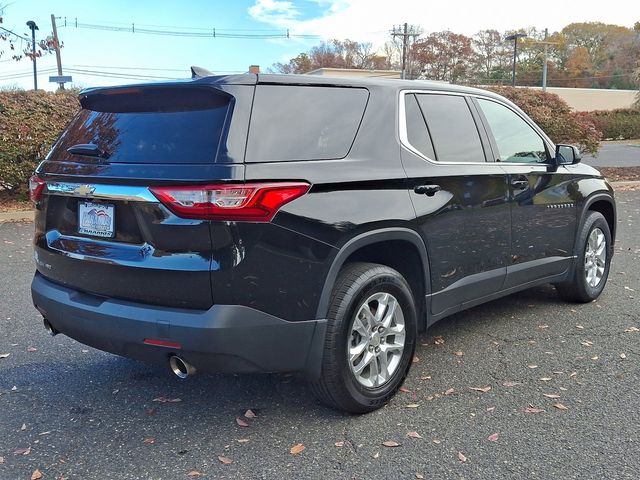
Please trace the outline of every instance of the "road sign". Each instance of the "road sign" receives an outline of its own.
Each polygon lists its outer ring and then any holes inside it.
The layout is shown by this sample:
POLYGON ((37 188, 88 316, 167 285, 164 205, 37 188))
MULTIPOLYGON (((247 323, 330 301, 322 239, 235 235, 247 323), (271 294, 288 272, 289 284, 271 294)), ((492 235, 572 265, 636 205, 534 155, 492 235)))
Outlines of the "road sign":
POLYGON ((56 83, 68 83, 72 82, 72 76, 50 76, 49 78, 49 82, 56 83))

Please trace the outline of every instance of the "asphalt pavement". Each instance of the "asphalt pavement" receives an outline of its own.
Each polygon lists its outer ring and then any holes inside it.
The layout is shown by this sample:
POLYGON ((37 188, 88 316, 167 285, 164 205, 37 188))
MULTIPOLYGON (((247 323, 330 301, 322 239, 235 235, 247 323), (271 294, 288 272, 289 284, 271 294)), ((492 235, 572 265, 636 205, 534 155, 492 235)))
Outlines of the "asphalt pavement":
POLYGON ((636 167, 640 166, 640 144, 632 142, 627 142, 622 141, 618 142, 605 142, 601 143, 597 158, 587 155, 584 156, 582 161, 587 164, 597 167, 636 167))
POLYGON ((387 407, 368 415, 351 416, 328 409, 313 399, 301 378, 287 375, 199 375, 179 382, 162 367, 146 365, 91 349, 63 336, 48 337, 30 300, 29 285, 34 268, 31 251, 32 223, 0 223, 0 479, 30 479, 37 469, 44 479, 182 479, 199 478, 410 479, 423 478, 638 479, 640 465, 640 191, 618 192, 619 231, 609 283, 598 301, 588 304, 564 304, 551 286, 538 287, 461 313, 439 322, 423 338, 405 386, 387 407), (249 408, 256 418, 244 417, 249 408))

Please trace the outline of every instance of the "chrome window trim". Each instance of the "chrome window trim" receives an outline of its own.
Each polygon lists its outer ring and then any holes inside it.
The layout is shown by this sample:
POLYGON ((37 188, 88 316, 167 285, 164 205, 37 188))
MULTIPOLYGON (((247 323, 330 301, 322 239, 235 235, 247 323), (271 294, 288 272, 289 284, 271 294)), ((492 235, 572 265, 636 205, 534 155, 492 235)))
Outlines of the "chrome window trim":
POLYGON ((555 152, 555 146, 544 132, 528 118, 523 117, 521 113, 516 110, 506 103, 489 95, 484 95, 477 93, 471 93, 439 90, 417 89, 404 89, 399 92, 398 106, 399 118, 398 132, 401 146, 421 158, 433 164, 448 165, 505 165, 528 166, 542 166, 547 167, 553 163, 503 162, 445 162, 432 159, 426 156, 410 144, 407 131, 406 120, 405 95, 410 94, 428 94, 457 96, 475 98, 479 98, 497 103, 509 109, 519 117, 537 133, 550 152, 555 152))
POLYGON ((133 201, 159 203, 159 201, 150 191, 147 187, 137 186, 99 184, 75 183, 51 181, 47 181, 45 192, 53 195, 73 197, 87 199, 133 201))

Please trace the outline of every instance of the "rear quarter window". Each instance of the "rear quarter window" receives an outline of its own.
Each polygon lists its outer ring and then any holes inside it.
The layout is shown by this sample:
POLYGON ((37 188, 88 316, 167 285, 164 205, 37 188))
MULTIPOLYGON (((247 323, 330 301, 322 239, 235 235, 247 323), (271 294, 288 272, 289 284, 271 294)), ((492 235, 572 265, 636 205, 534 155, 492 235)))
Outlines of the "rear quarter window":
POLYGON ((267 162, 307 160, 339 159, 347 155, 356 136, 369 96, 368 90, 361 88, 351 88, 277 85, 259 85, 256 89, 248 140, 246 162, 267 162))

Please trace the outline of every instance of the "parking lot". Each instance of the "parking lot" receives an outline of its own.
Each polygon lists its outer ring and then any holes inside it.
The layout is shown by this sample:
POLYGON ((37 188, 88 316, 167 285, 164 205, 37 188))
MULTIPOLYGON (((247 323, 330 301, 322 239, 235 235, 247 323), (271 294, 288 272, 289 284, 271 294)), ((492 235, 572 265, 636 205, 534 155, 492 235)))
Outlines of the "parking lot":
POLYGON ((537 288, 460 313, 442 321, 422 337, 408 380, 389 406, 365 416, 350 416, 327 409, 314 400, 299 377, 286 375, 198 375, 180 382, 161 367, 146 365, 91 349, 61 335, 49 337, 30 301, 29 284, 34 270, 31 254, 32 223, 0 223, 0 448, 0 479, 29 479, 37 468, 45 479, 116 478, 120 479, 227 478, 538 478, 636 478, 640 469, 640 368, 640 191, 617 193, 619 229, 609 282, 599 301, 582 305, 562 303, 551 286, 537 288))

